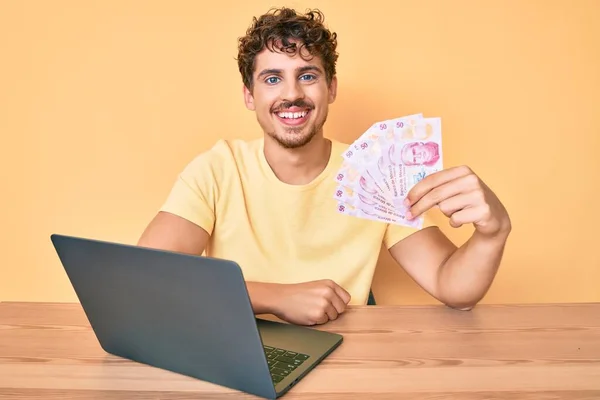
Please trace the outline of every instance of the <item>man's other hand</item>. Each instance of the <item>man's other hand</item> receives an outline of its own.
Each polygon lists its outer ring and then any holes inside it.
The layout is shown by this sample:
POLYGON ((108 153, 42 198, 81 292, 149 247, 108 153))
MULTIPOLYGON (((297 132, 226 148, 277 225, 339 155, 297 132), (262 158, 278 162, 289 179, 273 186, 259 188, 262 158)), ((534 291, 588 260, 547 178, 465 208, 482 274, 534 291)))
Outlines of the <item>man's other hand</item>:
POLYGON ((339 315, 344 312, 351 298, 350 294, 339 285, 331 280, 323 280, 294 284, 282 284, 277 287, 277 295, 276 303, 273 307, 273 314, 279 318, 293 324, 302 325, 312 325, 323 324, 329 321, 337 319, 339 315))

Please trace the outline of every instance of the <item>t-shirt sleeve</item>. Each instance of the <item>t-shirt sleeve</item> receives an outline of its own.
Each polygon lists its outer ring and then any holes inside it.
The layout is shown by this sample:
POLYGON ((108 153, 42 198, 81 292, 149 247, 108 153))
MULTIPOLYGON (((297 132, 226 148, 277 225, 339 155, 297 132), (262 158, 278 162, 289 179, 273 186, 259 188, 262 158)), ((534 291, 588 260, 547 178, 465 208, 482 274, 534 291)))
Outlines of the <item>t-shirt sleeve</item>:
POLYGON ((211 234, 213 230, 215 221, 215 212, 218 194, 217 178, 215 175, 214 157, 211 157, 211 152, 209 151, 199 155, 186 166, 176 179, 166 200, 161 207, 160 211, 167 212, 181 217, 199 226, 211 234))
MULTIPOLYGON (((384 235, 383 242, 386 249, 389 249, 399 242, 405 238, 418 231, 420 229, 411 227, 394 224, 388 224, 384 235)), ((435 222, 432 217, 431 213, 427 212, 424 215, 424 220, 423 225, 421 229, 433 226, 437 226, 435 222)))

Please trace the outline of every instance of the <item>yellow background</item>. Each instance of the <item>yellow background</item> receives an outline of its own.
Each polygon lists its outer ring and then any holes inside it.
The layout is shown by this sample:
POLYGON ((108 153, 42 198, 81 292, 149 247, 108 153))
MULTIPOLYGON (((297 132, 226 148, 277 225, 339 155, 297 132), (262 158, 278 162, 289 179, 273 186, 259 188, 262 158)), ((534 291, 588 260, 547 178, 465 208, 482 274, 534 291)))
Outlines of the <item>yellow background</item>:
MULTIPOLYGON (((252 18, 273 5, 266 1, 37 1, 1 1, 0 6, 0 168, 2 180, 0 246, 0 300, 77 301, 48 238, 53 232, 134 243, 167 194, 178 172, 196 155, 221 138, 254 138, 262 135, 253 113, 243 107, 241 79, 235 63, 237 38, 244 33, 252 18)), ((594 0, 400 1, 325 1, 288 1, 293 8, 318 7, 325 12, 327 24, 339 35, 339 97, 331 109, 325 135, 351 142, 373 122, 416 112, 442 117, 445 166, 468 164, 497 192, 510 211, 514 227, 500 272, 484 303, 600 301, 599 211, 600 183, 600 2, 594 0)), ((434 302, 383 253, 373 286, 379 302, 401 304, 434 302)), ((444 230, 459 244, 470 234, 470 228, 452 229, 442 220, 444 230)))

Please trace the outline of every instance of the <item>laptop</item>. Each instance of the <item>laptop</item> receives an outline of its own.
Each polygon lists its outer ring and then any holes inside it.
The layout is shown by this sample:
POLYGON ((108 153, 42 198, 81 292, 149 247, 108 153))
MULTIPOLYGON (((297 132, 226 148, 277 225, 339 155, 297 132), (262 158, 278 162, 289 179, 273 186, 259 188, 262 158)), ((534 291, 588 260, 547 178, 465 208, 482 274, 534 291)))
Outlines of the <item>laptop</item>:
POLYGON ((254 315, 240 265, 232 261, 57 234, 52 234, 51 240, 69 279, 102 349, 110 354, 268 399, 274 399, 282 396, 342 343, 343 337, 338 334, 261 318, 254 315))

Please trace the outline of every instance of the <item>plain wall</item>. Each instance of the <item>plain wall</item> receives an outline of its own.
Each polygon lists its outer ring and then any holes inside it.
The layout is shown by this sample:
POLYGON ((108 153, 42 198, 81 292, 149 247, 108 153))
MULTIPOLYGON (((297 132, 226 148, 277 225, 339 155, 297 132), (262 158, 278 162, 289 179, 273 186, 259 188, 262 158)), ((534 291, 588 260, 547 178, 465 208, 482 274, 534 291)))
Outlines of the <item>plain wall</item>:
MULTIPOLYGON (((241 79, 236 67, 237 41, 255 16, 275 5, 267 1, 37 1, 4 1, 0 3, 0 152, 2 228, 0 232, 0 300, 77 301, 48 238, 55 232, 134 244, 165 198, 180 170, 195 156, 221 138, 255 138, 263 135, 252 113, 243 106, 241 79)), ((290 1, 286 5, 299 8, 318 7, 325 13, 327 25, 339 34, 339 98, 331 107, 325 135, 352 142, 373 122, 418 112, 442 118, 445 166, 468 164, 497 193, 509 210, 514 227, 499 274, 483 303, 600 301, 599 213, 597 204, 600 192, 600 1, 495 0, 485 1, 447 0, 359 1, 318 1, 290 1)), ((383 252, 373 287, 380 303, 394 304, 435 303, 383 252)), ((440 218, 442 229, 459 245, 470 235, 472 228, 452 229, 440 218)))

